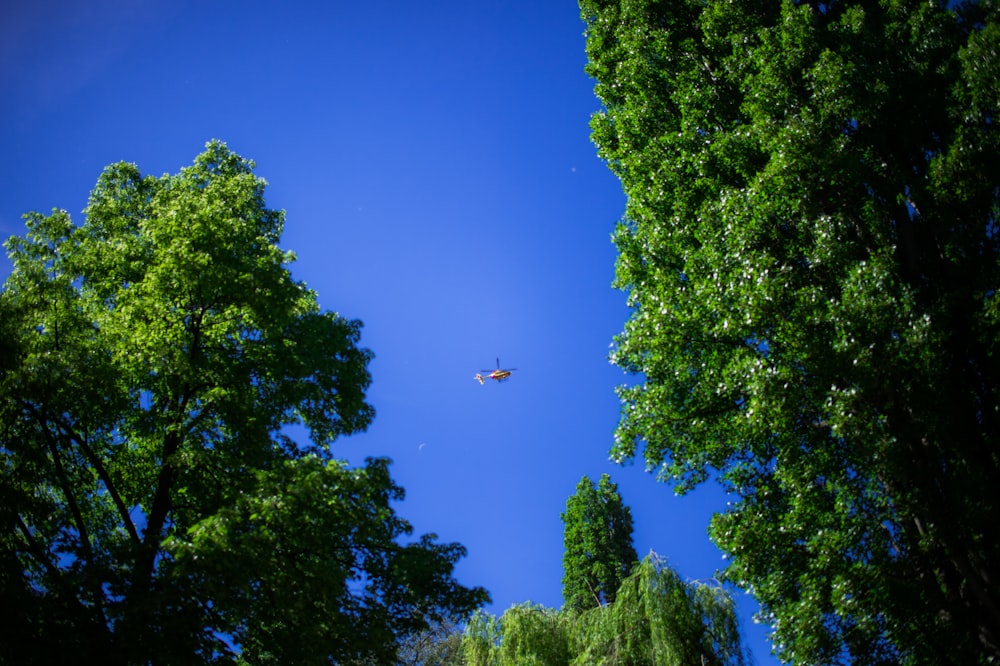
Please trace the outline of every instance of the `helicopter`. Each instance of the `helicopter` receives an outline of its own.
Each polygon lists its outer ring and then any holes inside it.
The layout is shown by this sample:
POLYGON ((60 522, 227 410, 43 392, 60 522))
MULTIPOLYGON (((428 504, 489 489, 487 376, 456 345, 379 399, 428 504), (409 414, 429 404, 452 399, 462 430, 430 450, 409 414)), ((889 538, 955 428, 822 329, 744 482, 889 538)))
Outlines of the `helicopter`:
POLYGON ((497 357, 497 368, 494 370, 482 370, 478 373, 476 373, 474 377, 481 385, 484 384, 486 379, 491 379, 498 382, 502 382, 508 379, 517 368, 501 369, 499 361, 497 357))

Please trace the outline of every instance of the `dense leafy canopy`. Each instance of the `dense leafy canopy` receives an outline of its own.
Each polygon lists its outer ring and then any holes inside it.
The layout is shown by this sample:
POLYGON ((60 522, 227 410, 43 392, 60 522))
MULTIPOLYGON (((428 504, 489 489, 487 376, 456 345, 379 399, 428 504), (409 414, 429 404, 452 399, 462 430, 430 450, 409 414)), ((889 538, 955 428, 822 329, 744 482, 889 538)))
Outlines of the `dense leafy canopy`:
POLYGON ((744 666, 752 662, 741 642, 732 599, 719 586, 685 582, 655 554, 649 554, 623 581, 613 602, 581 611, 566 607, 555 610, 528 603, 513 606, 498 617, 479 612, 470 621, 463 639, 463 657, 469 666, 585 666, 593 664, 612 666, 686 666, 692 664, 719 666, 744 666))
POLYGON ((577 486, 576 492, 567 500, 566 511, 560 515, 564 524, 563 595, 565 606, 576 611, 614 602, 619 586, 639 560, 632 541, 633 527, 630 509, 624 503, 609 475, 603 473, 596 488, 590 478, 584 476, 577 486))
POLYGON ((27 235, 5 243, 14 268, 0 295, 0 593, 16 617, 3 624, 1 663, 342 663, 391 660, 401 639, 441 620, 464 617, 487 599, 484 590, 462 588, 452 578, 453 565, 465 552, 459 544, 435 544, 433 534, 404 545, 411 528, 389 505, 403 497, 380 458, 354 470, 331 458, 329 446, 339 435, 364 430, 374 413, 365 402, 370 352, 357 346, 361 324, 319 309, 315 294, 291 278, 287 265, 294 257, 278 247, 284 213, 268 209, 253 164, 213 141, 189 168, 158 178, 142 176, 133 164, 114 164, 104 171, 91 195, 82 227, 62 211, 27 215, 27 235))
POLYGON ((613 351, 613 360, 644 380, 620 391, 623 409, 613 454, 619 461, 638 456, 682 492, 715 474, 735 496, 730 509, 713 520, 712 535, 732 559, 727 576, 757 594, 782 658, 799 663, 986 663, 1000 658, 1000 490, 1000 264, 1000 129, 1000 5, 991 1, 581 0, 591 74, 604 107, 591 123, 600 154, 621 179, 629 203, 617 233, 617 285, 627 291, 633 311, 613 351))

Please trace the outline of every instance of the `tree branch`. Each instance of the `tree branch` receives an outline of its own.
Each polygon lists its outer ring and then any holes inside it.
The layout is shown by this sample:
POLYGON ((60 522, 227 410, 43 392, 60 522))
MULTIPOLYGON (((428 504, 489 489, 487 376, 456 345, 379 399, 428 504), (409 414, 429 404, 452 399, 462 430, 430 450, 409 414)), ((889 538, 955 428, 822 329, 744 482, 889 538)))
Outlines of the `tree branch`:
MULTIPOLYGON (((135 525, 125 504, 111 479, 106 467, 80 434, 67 423, 61 420, 56 420, 56 423, 69 439, 80 447, 88 461, 94 468, 113 501, 128 533, 133 542, 138 545, 140 541, 135 525)), ((45 422, 44 418, 33 405, 26 401, 22 401, 23 406, 36 420, 44 428, 45 422)))
MULTIPOLYGON (((78 532, 81 549, 83 550, 87 566, 96 567, 96 560, 87 527, 81 510, 70 485, 55 439, 50 430, 42 423, 42 430, 54 464, 59 483, 68 504, 78 532)), ((107 628, 107 620, 104 610, 104 595, 99 576, 95 576, 92 593, 96 611, 102 626, 107 628)))
POLYGON ((59 577, 60 571, 57 566, 51 562, 47 556, 45 551, 34 537, 19 513, 16 517, 16 522, 18 529, 22 534, 28 546, 34 557, 43 567, 48 573, 54 577, 59 577))

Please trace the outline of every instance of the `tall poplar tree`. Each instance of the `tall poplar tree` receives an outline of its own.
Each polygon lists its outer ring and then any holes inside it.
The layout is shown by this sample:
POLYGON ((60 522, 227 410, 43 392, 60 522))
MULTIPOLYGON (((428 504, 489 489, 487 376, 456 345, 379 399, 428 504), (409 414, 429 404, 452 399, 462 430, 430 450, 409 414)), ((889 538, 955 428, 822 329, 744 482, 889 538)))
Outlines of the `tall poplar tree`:
POLYGON ((0 292, 0 599, 7 617, 0 624, 0 663, 227 664, 391 663, 400 639, 443 621, 462 619, 488 598, 484 590, 461 587, 452 576, 454 564, 465 552, 459 544, 438 544, 431 534, 407 543, 411 528, 392 508, 404 493, 391 479, 384 458, 352 470, 331 455, 336 437, 366 429, 374 414, 365 400, 370 352, 358 346, 361 323, 319 309, 315 293, 291 277, 288 265, 295 257, 278 246, 285 214, 265 207, 263 180, 253 174, 254 164, 213 141, 191 166, 159 178, 142 175, 134 164, 108 166, 91 194, 84 223, 77 227, 65 211, 27 215, 27 234, 5 243, 14 268, 0 292))
POLYGON ((619 587, 638 560, 632 539, 633 527, 631 511, 623 502, 616 486, 607 474, 603 474, 595 488, 592 480, 584 475, 577 486, 575 494, 568 499, 566 511, 560 515, 564 525, 563 596, 566 607, 577 611, 614 602, 619 587))
POLYGON ((627 193, 626 215, 617 228, 617 286, 627 291, 632 312, 611 353, 615 363, 642 376, 639 384, 621 389, 622 412, 612 455, 620 461, 642 455, 649 468, 683 492, 715 475, 735 497, 729 509, 712 520, 713 539, 731 557, 727 577, 755 592, 782 658, 798 663, 971 664, 1000 661, 1000 297, 1000 114, 1000 6, 997 2, 739 0, 581 0, 591 75, 604 108, 592 118, 593 138, 627 193))

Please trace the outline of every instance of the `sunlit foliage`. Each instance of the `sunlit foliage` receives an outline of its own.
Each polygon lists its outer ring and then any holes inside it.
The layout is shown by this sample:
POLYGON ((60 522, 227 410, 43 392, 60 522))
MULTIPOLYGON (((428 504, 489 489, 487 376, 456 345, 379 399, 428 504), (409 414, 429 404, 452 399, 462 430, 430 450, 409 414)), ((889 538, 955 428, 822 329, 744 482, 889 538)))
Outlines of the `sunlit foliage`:
POLYGON ((10 619, 0 624, 0 663, 194 664, 199 663, 300 664, 392 661, 400 639, 441 621, 463 618, 487 599, 485 591, 458 586, 451 571, 465 550, 458 544, 437 544, 432 534, 406 544, 411 528, 392 509, 404 492, 390 480, 387 460, 373 459, 355 470, 332 458, 330 446, 338 436, 366 429, 374 414, 365 401, 371 353, 358 346, 361 324, 320 309, 315 294, 288 273, 294 255, 279 248, 284 213, 266 208, 263 180, 253 174, 254 164, 215 142, 177 175, 143 176, 133 164, 108 166, 91 194, 84 224, 76 226, 65 211, 26 215, 27 233, 5 242, 14 267, 0 294, 0 596, 10 619))
POLYGON ((478 612, 469 623, 463 641, 464 658, 469 666, 518 666, 534 664, 541 666, 686 666, 690 664, 721 666, 745 666, 752 662, 741 642, 732 599, 719 586, 685 582, 654 553, 640 562, 623 582, 614 602, 580 611, 566 607, 557 611, 529 603, 513 606, 498 617, 478 612))
POLYGON ((1000 237, 997 214, 1000 209, 1000 28, 997 2, 729 0, 581 0, 591 75, 604 108, 593 117, 593 139, 627 194, 627 211, 617 230, 617 286, 627 291, 632 312, 611 357, 642 380, 621 390, 622 412, 612 456, 621 461, 642 456, 649 469, 683 493, 714 475, 732 492, 734 503, 711 523, 714 540, 732 558, 727 577, 758 596, 781 658, 802 664, 977 664, 1000 660, 1000 359, 1000 237))
POLYGON ((564 604, 569 608, 580 610, 614 602, 619 586, 639 559, 632 543, 633 526, 630 508, 624 504, 615 484, 604 473, 595 488, 594 483, 586 476, 581 479, 574 494, 567 501, 566 511, 560 516, 564 524, 563 591, 564 604))

